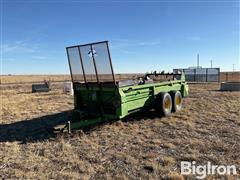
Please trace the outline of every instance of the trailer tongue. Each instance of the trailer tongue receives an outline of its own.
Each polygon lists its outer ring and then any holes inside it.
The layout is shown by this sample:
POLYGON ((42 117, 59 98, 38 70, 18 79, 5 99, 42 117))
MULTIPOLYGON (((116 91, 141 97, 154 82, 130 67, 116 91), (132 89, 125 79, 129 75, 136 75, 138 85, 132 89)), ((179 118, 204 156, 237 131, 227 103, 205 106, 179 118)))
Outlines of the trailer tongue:
POLYGON ((171 114, 171 112, 181 110, 182 106, 182 98, 188 95, 188 86, 186 83, 184 74, 166 74, 162 73, 156 75, 171 76, 172 80, 160 82, 154 82, 148 79, 151 74, 149 74, 140 80, 127 80, 123 81, 115 76, 113 69, 108 43, 108 41, 103 41, 89 44, 73 46, 66 48, 73 85, 74 93, 74 106, 73 117, 69 123, 69 129, 80 129, 103 122, 121 119, 134 112, 144 110, 153 109, 154 107, 157 116, 167 116, 171 114))

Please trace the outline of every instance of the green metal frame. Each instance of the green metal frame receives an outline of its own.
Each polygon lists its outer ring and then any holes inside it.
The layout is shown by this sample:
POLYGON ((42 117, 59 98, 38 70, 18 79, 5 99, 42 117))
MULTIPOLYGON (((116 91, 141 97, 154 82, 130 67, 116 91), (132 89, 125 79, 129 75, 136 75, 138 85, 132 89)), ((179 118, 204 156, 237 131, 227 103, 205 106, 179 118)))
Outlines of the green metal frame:
MULTIPOLYGON (((103 122, 121 119, 134 112, 145 109, 150 109, 154 107, 156 97, 159 93, 163 92, 180 91, 184 98, 188 93, 188 86, 185 81, 185 76, 183 73, 180 80, 175 80, 156 83, 127 86, 125 87, 120 87, 118 83, 115 79, 110 53, 107 41, 93 43, 68 47, 66 48, 68 59, 74 90, 74 107, 73 118, 68 124, 68 129, 80 129, 103 122), (96 77, 96 82, 91 81, 87 77, 90 75, 96 77), (104 79, 100 75, 108 76, 108 80, 104 79), (95 68, 93 70, 87 71, 89 67, 95 68), (84 84, 81 79, 83 76, 84 84)), ((162 74, 166 76, 170 74, 162 74)))
POLYGON ((188 96, 188 86, 185 80, 185 76, 183 73, 181 76, 181 80, 166 81, 166 82, 138 85, 123 87, 115 87, 117 86, 109 87, 104 87, 100 88, 96 86, 96 87, 87 88, 82 86, 74 88, 74 97, 75 107, 74 111, 75 115, 71 121, 71 129, 82 129, 99 123, 122 119, 133 112, 139 111, 145 109, 150 109, 154 107, 154 102, 156 95, 162 92, 180 91, 183 97, 188 96), (82 102, 89 102, 96 105, 100 110, 101 106, 109 105, 110 101, 110 105, 114 106, 114 113, 108 113, 104 111, 92 116, 80 116, 83 114, 87 114, 86 109, 81 109, 81 106, 79 104, 80 100, 82 102))

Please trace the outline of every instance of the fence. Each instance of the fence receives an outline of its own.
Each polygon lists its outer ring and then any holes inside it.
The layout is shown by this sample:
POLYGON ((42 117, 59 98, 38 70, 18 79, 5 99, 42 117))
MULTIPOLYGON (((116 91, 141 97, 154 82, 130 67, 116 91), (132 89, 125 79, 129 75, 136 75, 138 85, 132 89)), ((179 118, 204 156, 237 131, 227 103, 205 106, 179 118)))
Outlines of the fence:
POLYGON ((220 82, 220 68, 196 68, 192 69, 188 68, 189 69, 174 69, 173 72, 176 73, 179 71, 184 72, 186 77, 187 82, 188 81, 197 82, 220 82))
POLYGON ((220 75, 220 81, 223 82, 240 82, 240 72, 238 71, 236 72, 221 72, 220 75))

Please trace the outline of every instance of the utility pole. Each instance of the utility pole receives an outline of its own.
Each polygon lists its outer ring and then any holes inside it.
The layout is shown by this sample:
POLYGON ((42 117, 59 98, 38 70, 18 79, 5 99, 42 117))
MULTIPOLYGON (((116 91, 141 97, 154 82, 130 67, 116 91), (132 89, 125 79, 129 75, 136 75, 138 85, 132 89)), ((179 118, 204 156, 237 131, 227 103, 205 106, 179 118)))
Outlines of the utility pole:
POLYGON ((211 69, 212 67, 213 61, 211 60, 210 59, 211 65, 211 69))
POLYGON ((197 68, 199 68, 199 54, 197 54, 197 68))
POLYGON ((235 64, 233 64, 233 73, 235 70, 235 64))

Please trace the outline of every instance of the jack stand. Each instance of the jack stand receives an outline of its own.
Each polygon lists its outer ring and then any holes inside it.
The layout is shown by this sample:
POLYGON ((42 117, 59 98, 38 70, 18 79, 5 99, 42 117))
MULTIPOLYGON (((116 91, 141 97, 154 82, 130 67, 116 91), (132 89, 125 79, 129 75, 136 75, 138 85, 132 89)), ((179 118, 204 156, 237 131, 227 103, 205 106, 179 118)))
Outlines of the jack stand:
POLYGON ((71 134, 71 124, 69 120, 67 124, 68 128, 68 133, 71 134))

